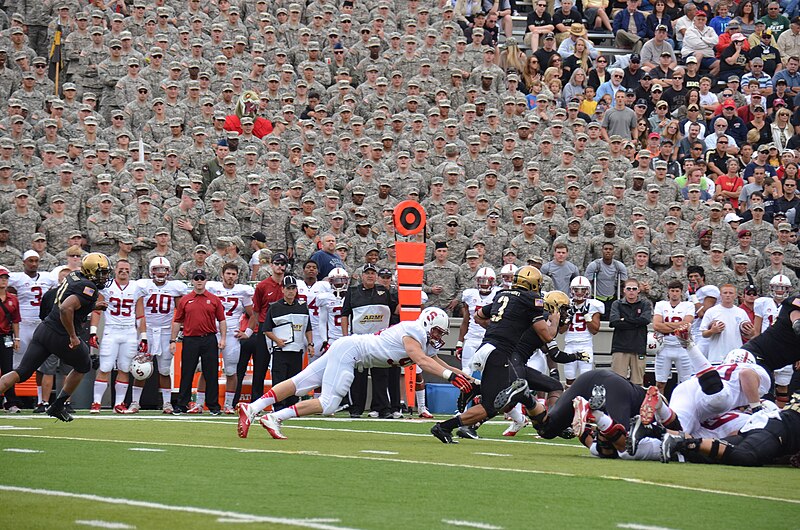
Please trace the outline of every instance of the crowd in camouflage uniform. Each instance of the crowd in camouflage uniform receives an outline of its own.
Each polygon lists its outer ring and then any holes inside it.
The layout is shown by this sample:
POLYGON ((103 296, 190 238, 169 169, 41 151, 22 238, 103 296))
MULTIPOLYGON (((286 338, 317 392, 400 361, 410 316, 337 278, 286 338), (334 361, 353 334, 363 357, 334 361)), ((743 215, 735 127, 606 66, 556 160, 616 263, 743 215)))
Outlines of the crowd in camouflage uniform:
POLYGON ((6 104, 0 111, 0 264, 19 271, 22 251, 36 248, 48 268, 64 262, 67 248, 74 244, 131 261, 134 278, 146 276, 151 257, 167 256, 178 278, 201 266, 215 279, 226 260, 240 262, 242 281, 261 279, 269 270, 250 258, 259 247, 290 254, 299 273, 326 231, 337 236, 337 249, 352 274, 366 261, 394 268, 393 206, 406 198, 420 201, 428 215, 429 263, 424 267, 429 304, 451 309, 480 267, 532 263, 540 266, 552 260, 554 244, 563 243, 580 272, 601 256, 604 243, 611 242, 628 275, 644 282, 653 301, 663 298, 669 279, 685 279, 687 265, 704 265, 709 283, 755 284, 763 295, 773 274, 786 274, 797 288, 800 257, 793 228, 777 216, 774 224, 762 221, 756 204, 747 222, 725 223, 722 204, 700 198, 692 184, 685 198, 662 160, 650 160, 651 152, 623 150, 623 138, 603 139, 600 123, 581 118, 576 102, 559 109, 541 96, 531 111, 514 78, 497 65, 497 49, 466 39, 447 2, 426 3, 415 0, 313 1, 308 5, 266 0, 139 0, 110 2, 104 12, 79 0, 20 1, 25 12, 12 13, 10 27, 0 33, 0 91, 6 104), (243 118, 241 135, 223 128, 245 89, 260 93, 259 115, 273 123, 274 132, 260 139, 253 134, 253 119, 243 118), (60 76, 62 95, 56 98, 45 58, 58 26, 63 30, 65 67, 60 76))

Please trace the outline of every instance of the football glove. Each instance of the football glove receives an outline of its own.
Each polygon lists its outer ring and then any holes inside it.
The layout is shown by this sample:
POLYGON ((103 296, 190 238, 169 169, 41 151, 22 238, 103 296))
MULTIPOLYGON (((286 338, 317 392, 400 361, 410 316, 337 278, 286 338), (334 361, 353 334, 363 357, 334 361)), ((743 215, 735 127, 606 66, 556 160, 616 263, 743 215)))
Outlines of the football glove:
POLYGON ((139 354, 147 354, 148 352, 148 340, 146 339, 141 339, 139 342, 137 350, 139 354))
POLYGON ((458 410, 462 412, 466 410, 467 406, 471 405, 475 405, 479 404, 480 400, 480 394, 481 390, 479 382, 477 383, 472 385, 472 390, 468 392, 461 392, 458 397, 457 404, 458 410))
POLYGON ((454 353, 455 357, 460 360, 462 359, 463 347, 463 343, 462 341, 458 341, 455 348, 454 353))
POLYGON ((319 353, 320 355, 326 353, 327 351, 330 347, 330 345, 328 341, 323 341, 320 346, 320 350, 319 353))
POLYGON ((448 379, 451 384, 463 392, 469 392, 472 388, 472 384, 468 378, 462 374, 452 373, 448 379))
POLYGON ((575 357, 576 355, 576 360, 584 362, 589 363, 591 362, 592 358, 591 354, 585 351, 581 350, 581 351, 574 352, 575 357))
POLYGON ((92 369, 97 370, 99 367, 100 363, 100 359, 98 354, 91 354, 90 357, 91 365, 92 369))
POLYGON ((99 342, 97 334, 93 333, 91 333, 89 338, 88 345, 92 348, 99 349, 99 342))

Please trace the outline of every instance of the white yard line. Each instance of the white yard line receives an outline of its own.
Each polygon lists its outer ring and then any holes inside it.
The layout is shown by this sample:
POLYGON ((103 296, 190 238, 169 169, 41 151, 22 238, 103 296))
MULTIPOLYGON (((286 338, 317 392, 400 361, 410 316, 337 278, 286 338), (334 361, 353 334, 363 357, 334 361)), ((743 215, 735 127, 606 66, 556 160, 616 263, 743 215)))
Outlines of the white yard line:
POLYGON ((123 530, 128 529, 134 529, 137 527, 123 523, 103 521, 101 520, 76 520, 75 523, 81 525, 99 528, 112 529, 119 529, 123 530))
POLYGON ((502 530, 503 527, 485 523, 468 521, 458 520, 454 520, 442 519, 442 522, 449 525, 461 527, 473 528, 485 530, 502 530))
POLYGON ((213 516, 219 518, 240 519, 254 522, 289 525, 322 530, 356 530, 351 528, 330 525, 310 519, 301 519, 264 516, 189 506, 179 506, 129 499, 108 497, 91 494, 85 494, 55 490, 39 489, 0 484, 0 491, 6 491, 56 497, 63 497, 110 504, 123 505, 151 509, 213 516))
POLYGON ((597 477, 578 475, 571 473, 552 471, 510 468, 416 460, 396 458, 381 458, 376 456, 327 454, 316 451, 256 449, 249 449, 236 447, 178 443, 154 442, 108 439, 5 433, 0 433, 0 437, 62 440, 135 445, 152 445, 159 446, 219 450, 268 454, 295 455, 347 460, 362 460, 395 463, 415 464, 426 466, 515 473, 520 474, 559 476, 564 477, 602 478, 608 480, 622 481, 636 484, 698 492, 719 495, 800 505, 800 499, 789 499, 743 493, 654 482, 631 478, 601 475, 597 477))
POLYGON ((165 452, 165 450, 163 449, 155 448, 133 447, 128 449, 129 451, 146 452, 165 452))
POLYGON ((645 525, 634 523, 617 523, 617 528, 627 529, 634 530, 675 530, 670 528, 657 526, 645 525))
POLYGON ((392 451, 370 450, 361 450, 360 453, 374 454, 385 455, 396 455, 400 453, 392 451))
POLYGON ((2 451, 14 453, 33 454, 38 453, 42 453, 45 451, 27 449, 21 448, 6 448, 2 451))
POLYGON ((509 454, 496 453, 488 452, 475 452, 472 454, 481 456, 502 457, 510 457, 513 455, 509 454))
POLYGON ((20 427, 9 425, 0 425, 0 430, 40 430, 43 428, 37 427, 20 427))

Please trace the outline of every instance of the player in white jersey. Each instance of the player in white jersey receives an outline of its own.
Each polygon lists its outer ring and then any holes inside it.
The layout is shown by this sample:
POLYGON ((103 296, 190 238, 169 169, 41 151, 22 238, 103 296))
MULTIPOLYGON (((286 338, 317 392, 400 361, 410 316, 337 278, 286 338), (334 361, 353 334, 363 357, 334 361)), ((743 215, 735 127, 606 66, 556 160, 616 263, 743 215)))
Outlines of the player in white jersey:
MULTIPOLYGON (((21 321, 19 325, 20 342, 19 349, 14 351, 13 368, 17 367, 27 349, 34 331, 41 321, 40 316, 41 301, 44 293, 58 285, 58 273, 52 274, 38 272, 40 260, 38 253, 29 249, 23 256, 23 272, 11 272, 9 280, 9 287, 16 291, 16 295, 18 299, 21 321)), ((54 375, 37 370, 37 389, 38 399, 37 404, 41 404, 48 399, 54 383, 54 375)))
POLYGON ((240 437, 246 437, 252 420, 256 414, 271 404, 293 395, 301 396, 321 385, 322 392, 319 398, 304 401, 261 418, 261 425, 276 439, 286 438, 281 432, 281 424, 285 419, 313 414, 330 414, 336 411, 343 397, 348 391, 354 378, 354 369, 382 368, 417 364, 425 371, 444 378, 464 392, 472 389, 471 377, 451 367, 438 357, 438 351, 444 344, 444 337, 448 332, 449 318, 443 310, 436 308, 426 308, 416 320, 399 323, 378 333, 369 335, 351 335, 336 341, 325 355, 292 378, 277 385, 251 405, 240 404, 237 432, 240 437))
POLYGON ((568 324, 563 326, 559 331, 564 334, 565 346, 563 350, 567 353, 586 352, 592 360, 586 361, 575 361, 564 364, 564 372, 567 386, 571 385, 578 376, 593 369, 593 336, 598 333, 600 326, 600 319, 605 310, 604 305, 600 302, 589 297, 591 288, 591 284, 585 276, 578 276, 571 281, 570 286, 572 298, 570 302, 570 312, 572 316, 568 324))
POLYGON ((341 321, 344 299, 349 287, 350 279, 348 272, 342 268, 338 267, 331 270, 326 281, 332 290, 321 294, 317 297, 316 304, 318 308, 318 330, 313 332, 319 334, 319 340, 314 334, 314 343, 320 345, 315 358, 323 355, 332 344, 342 336, 341 321))
MULTIPOLYGON (((773 277, 770 281, 770 296, 760 297, 754 301, 754 337, 759 335, 768 329, 777 318, 782 302, 791 295, 792 286, 791 281, 787 276, 780 274, 773 277)), ((794 366, 790 364, 774 372, 775 382, 775 395, 778 406, 782 408, 789 400, 789 393, 788 389, 794 370, 794 366)))
MULTIPOLYGON (((171 273, 171 264, 165 257, 154 257, 149 264, 149 279, 141 279, 138 283, 143 290, 144 317, 146 325, 149 350, 148 354, 155 357, 159 376, 159 386, 163 402, 162 409, 165 414, 171 414, 173 410, 171 399, 172 382, 171 380, 173 355, 170 351, 170 345, 171 327, 176 307, 181 297, 189 292, 190 288, 182 282, 168 279, 171 273)), ((143 386, 145 382, 136 380, 134 386, 143 386)))
POLYGON ((108 287, 100 291, 100 295, 108 304, 107 310, 102 313, 96 311, 91 315, 89 345, 99 349, 99 366, 96 374, 93 393, 94 398, 89 411, 94 414, 100 413, 102 397, 108 387, 109 375, 116 367, 115 400, 113 411, 118 414, 135 413, 139 411, 139 401, 142 391, 142 387, 133 387, 131 404, 128 408, 124 403, 129 385, 131 361, 138 352, 147 353, 147 338, 143 316, 144 308, 142 301, 143 292, 136 282, 130 282, 131 264, 125 259, 120 259, 115 266, 115 278, 108 287), (101 313, 104 317, 103 334, 98 343, 97 327, 100 321, 101 313))
MULTIPOLYGON (((315 282, 312 286, 308 287, 307 297, 306 301, 309 314, 309 321, 312 328, 312 334, 314 345, 321 345, 325 342, 327 337, 322 332, 328 329, 327 323, 322 323, 323 318, 322 311, 323 299, 327 296, 331 295, 332 291, 331 284, 326 280, 321 280, 315 282)), ((324 353, 323 348, 315 349, 309 357, 308 362, 312 362, 324 353)))
POLYGON ((515 274, 518 269, 518 267, 512 264, 507 264, 502 267, 500 271, 501 283, 501 288, 510 288, 515 274))
POLYGON ((659 392, 663 392, 667 382, 670 378, 673 362, 676 367, 679 383, 686 381, 693 374, 692 365, 688 354, 674 335, 675 331, 689 325, 693 322, 696 310, 694 303, 687 301, 682 301, 684 285, 680 280, 674 280, 668 283, 668 300, 657 301, 653 313, 653 329, 657 332, 663 334, 663 347, 656 353, 655 362, 655 380, 659 392))
POLYGON ((720 295, 720 291, 717 286, 705 284, 705 275, 703 267, 699 266, 688 266, 687 271, 688 284, 687 300, 693 303, 695 307, 695 313, 691 328, 691 332, 697 345, 702 352, 706 353, 708 339, 702 336, 700 327, 703 317, 708 309, 720 304, 721 299, 720 295))
MULTIPOLYGON (((223 305, 227 328, 227 335, 225 339, 225 347, 222 352, 224 371, 226 378, 226 388, 223 413, 228 414, 234 414, 233 401, 238 382, 237 371, 241 348, 240 341, 249 338, 253 332, 251 328, 246 327, 244 331, 240 330, 240 324, 244 314, 248 319, 252 314, 252 297, 254 293, 253 287, 238 283, 239 275, 238 265, 231 263, 226 263, 221 269, 222 282, 207 282, 206 289, 219 298, 223 305)), ((201 385, 198 383, 198 395, 201 391, 201 385)))
POLYGON ((495 284, 496 277, 494 271, 488 267, 482 267, 477 271, 475 279, 476 287, 464 290, 462 296, 462 315, 468 315, 468 318, 463 318, 459 332, 458 340, 456 344, 455 354, 461 361, 462 370, 468 372, 474 354, 481 345, 485 332, 485 328, 476 323, 474 317, 476 312, 483 306, 491 306, 494 296, 499 289, 495 284))

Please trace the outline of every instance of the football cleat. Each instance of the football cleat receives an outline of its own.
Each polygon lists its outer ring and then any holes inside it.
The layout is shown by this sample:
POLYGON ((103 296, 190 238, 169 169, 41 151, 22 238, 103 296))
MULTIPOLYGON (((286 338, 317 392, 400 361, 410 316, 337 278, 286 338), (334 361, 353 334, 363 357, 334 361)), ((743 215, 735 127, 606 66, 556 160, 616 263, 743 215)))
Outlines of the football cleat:
POLYGON ((373 411, 375 410, 368 412, 368 417, 371 418, 378 418, 380 417, 380 413, 377 411, 373 411))
POLYGON ((570 440, 568 439, 572 439, 576 437, 576 433, 573 429, 572 427, 568 427, 562 431, 559 435, 560 438, 570 440))
POLYGON ((418 415, 420 418, 427 419, 432 419, 435 417, 427 410, 428 409, 423 407, 418 410, 418 415))
POLYGON ((74 419, 72 415, 68 412, 63 404, 57 406, 55 403, 47 408, 46 413, 48 416, 53 417, 61 421, 66 422, 70 422, 74 419))
POLYGON ((404 416, 402 412, 398 411, 395 411, 391 413, 391 419, 400 419, 404 418, 404 416))
POLYGON ((508 437, 513 437, 521 430, 525 427, 528 422, 525 419, 523 422, 519 422, 513 421, 502 434, 503 436, 508 437))
POLYGON ((250 411, 250 406, 246 403, 239 403, 238 408, 238 416, 239 416, 237 428, 237 433, 240 438, 247 438, 248 432, 254 415, 250 411))
POLYGON ((641 416, 638 415, 631 418, 629 429, 629 433, 626 442, 626 451, 631 456, 635 456, 640 441, 645 438, 649 437, 648 428, 649 426, 644 425, 641 420, 641 416))
POLYGON ((232 415, 236 413, 236 411, 233 407, 229 405, 225 405, 223 412, 224 414, 228 415, 232 415))
POLYGON ((34 414, 38 414, 45 413, 48 407, 49 407, 49 403, 45 402, 40 402, 33 411, 34 414))
POLYGON ((203 406, 198 404, 194 402, 191 402, 186 412, 190 414, 202 414, 203 412, 203 406))
POLYGON ((171 414, 174 412, 174 408, 171 402, 167 402, 163 404, 162 409, 162 413, 165 414, 171 414))
POLYGON ((126 414, 135 414, 139 412, 141 407, 140 407, 139 403, 134 401, 131 404, 128 408, 126 412, 126 414))
POLYGON ((115 413, 120 414, 126 414, 127 412, 127 408, 124 403, 120 403, 116 405, 115 405, 113 409, 115 413))
POLYGON ((71 414, 75 414, 76 410, 72 407, 71 402, 70 403, 69 401, 64 404, 64 408, 67 413, 71 414))
POLYGON ((650 425, 655 420, 655 414, 659 404, 660 396, 658 388, 654 385, 647 388, 646 395, 640 407, 640 414, 639 414, 641 421, 644 425, 650 425))
POLYGON ((12 405, 5 410, 9 414, 16 414, 21 413, 21 409, 15 405, 12 405))
POLYGON ((465 439, 469 439, 476 440, 481 439, 476 430, 476 429, 471 426, 462 426, 457 429, 456 433, 458 437, 465 439))
POLYGON ((604 385, 594 385, 591 396, 588 402, 589 406, 591 410, 598 410, 602 409, 605 405, 606 399, 606 389, 604 385))
POLYGON ((668 463, 672 461, 678 461, 678 455, 684 445, 685 436, 683 432, 676 435, 667 433, 664 436, 662 440, 661 455, 661 463, 668 463))
POLYGON ((260 418, 260 423, 268 432, 273 439, 286 439, 286 436, 282 434, 281 429, 281 422, 273 418, 273 414, 266 414, 260 418))
POLYGON ((571 425, 574 437, 575 433, 582 433, 587 422, 590 411, 589 402, 581 396, 578 397, 574 398, 572 404, 573 404, 574 412, 573 419, 571 425))
POLYGON ((494 402, 494 408, 498 411, 500 411, 508 405, 512 403, 514 397, 528 390, 528 384, 526 380, 521 378, 515 380, 510 386, 505 389, 500 391, 497 395, 494 402))
POLYGON ((96 402, 92 403, 89 410, 90 414, 99 414, 101 410, 101 404, 96 402))
POLYGON ((440 423, 436 423, 430 430, 431 434, 445 444, 455 444, 459 443, 458 441, 453 439, 452 432, 444 429, 440 423))

